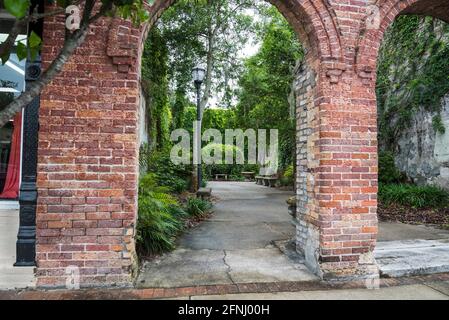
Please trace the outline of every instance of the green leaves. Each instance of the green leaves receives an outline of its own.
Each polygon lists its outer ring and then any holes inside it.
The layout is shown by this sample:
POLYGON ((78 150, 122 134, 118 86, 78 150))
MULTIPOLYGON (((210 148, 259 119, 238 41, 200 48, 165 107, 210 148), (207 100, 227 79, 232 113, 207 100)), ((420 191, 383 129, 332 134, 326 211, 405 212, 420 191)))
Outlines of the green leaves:
POLYGON ((28 39, 29 46, 32 48, 34 48, 39 47, 42 41, 40 37, 33 31, 32 31, 28 39))
POLYGON ((19 42, 16 49, 17 57, 18 55, 19 60, 22 60, 26 58, 27 56, 27 49, 26 45, 21 42, 19 42))
POLYGON ((27 45, 24 44, 22 40, 17 42, 16 49, 16 53, 18 57, 19 61, 27 58, 29 53, 31 61, 32 60, 36 60, 35 59, 39 52, 41 45, 42 41, 40 37, 33 31, 32 31, 27 39, 27 45))
POLYGON ((115 0, 114 3, 117 7, 118 15, 124 19, 130 19, 133 23, 133 24, 137 26, 149 19, 149 14, 142 0, 115 0))
POLYGON ((2 66, 3 65, 8 61, 10 56, 10 52, 5 52, 0 58, 2 62, 2 66))
POLYGON ((411 184, 380 184, 378 194, 380 202, 381 202, 387 205, 396 204, 408 207, 417 208, 442 208, 448 205, 449 201, 449 193, 446 191, 436 186, 419 186, 411 184))
POLYGON ((29 0, 4 0, 5 9, 12 15, 18 19, 22 18, 27 14, 30 3, 29 0))
POLYGON ((377 101, 379 116, 379 138, 380 144, 385 146, 387 150, 396 150, 398 139, 402 136, 403 132, 410 129, 411 122, 418 110, 435 114, 432 120, 433 129, 442 134, 445 130, 444 125, 439 119, 442 106, 441 100, 449 90, 449 80, 448 76, 449 64, 449 43, 448 39, 449 31, 449 24, 430 18, 424 18, 420 16, 409 15, 398 17, 385 34, 383 42, 379 52, 376 89, 377 101))

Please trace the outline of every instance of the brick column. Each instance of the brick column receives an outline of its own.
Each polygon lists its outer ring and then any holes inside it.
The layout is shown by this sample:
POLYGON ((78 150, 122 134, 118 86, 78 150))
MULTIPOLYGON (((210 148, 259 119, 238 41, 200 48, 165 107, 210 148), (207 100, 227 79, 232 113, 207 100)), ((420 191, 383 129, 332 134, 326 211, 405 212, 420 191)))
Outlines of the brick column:
MULTIPOLYGON (((37 253, 37 286, 42 287, 57 287, 66 286, 67 272, 80 275, 81 286, 120 285, 130 285, 135 264, 134 231, 137 207, 138 151, 137 142, 138 92, 138 66, 121 71, 123 59, 116 64, 106 53, 111 20, 104 19, 92 27, 86 42, 67 63, 64 69, 44 91, 41 98, 38 160, 37 253)), ((45 20, 42 55, 44 68, 50 63, 62 44, 64 33, 64 16, 45 20)))

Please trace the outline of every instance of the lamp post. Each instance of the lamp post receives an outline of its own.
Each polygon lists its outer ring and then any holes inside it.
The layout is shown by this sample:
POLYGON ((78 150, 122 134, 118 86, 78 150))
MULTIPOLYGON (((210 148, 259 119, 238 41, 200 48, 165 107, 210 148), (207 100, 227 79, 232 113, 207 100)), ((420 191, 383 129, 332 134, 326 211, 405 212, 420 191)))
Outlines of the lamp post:
MULTIPOLYGON (((194 67, 192 71, 192 76, 196 90, 197 106, 197 137, 196 135, 197 141, 197 151, 198 159, 201 159, 201 119, 202 117, 200 90, 206 73, 205 69, 198 65, 198 66, 194 67)), ((197 191, 200 187, 201 189, 202 173, 201 160, 198 162, 196 170, 194 164, 194 170, 197 175, 197 191)))

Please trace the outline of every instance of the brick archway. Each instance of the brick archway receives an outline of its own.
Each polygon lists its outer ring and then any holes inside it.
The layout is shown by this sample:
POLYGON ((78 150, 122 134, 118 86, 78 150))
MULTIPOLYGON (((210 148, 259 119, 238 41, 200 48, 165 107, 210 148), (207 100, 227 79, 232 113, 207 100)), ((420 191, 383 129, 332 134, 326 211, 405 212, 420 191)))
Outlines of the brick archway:
MULTIPOLYGON (((328 2, 323 0, 305 0, 301 1, 287 0, 266 0, 276 7, 280 11, 295 30, 301 43, 307 48, 307 60, 310 61, 319 59, 324 64, 329 77, 333 77, 339 74, 339 70, 344 70, 344 63, 342 45, 335 12, 328 2)), ((114 19, 111 24, 108 35, 108 39, 107 54, 113 59, 113 63, 116 64, 120 72, 137 71, 131 69, 140 67, 139 63, 142 52, 143 44, 150 29, 168 7, 177 1, 175 0, 157 0, 150 8, 152 15, 148 23, 139 30, 132 27, 131 23, 122 21, 121 19, 114 19)))
MULTIPOLYGON (((140 59, 144 39, 149 28, 174 1, 156 0, 150 24, 140 29, 133 28, 130 23, 119 19, 103 19, 93 27, 86 43, 80 48, 41 96, 38 165, 37 248, 37 268, 38 286, 45 287, 65 286, 67 266, 79 266, 81 286, 130 285, 135 264, 134 233, 137 208, 138 151, 137 134, 138 130, 140 59)), ((374 1, 322 0, 271 0, 294 27, 300 39, 308 48, 305 65, 301 67, 298 88, 299 103, 297 128, 298 136, 297 143, 298 165, 302 170, 298 176, 298 209, 297 248, 305 254, 307 265, 317 274, 325 278, 347 278, 375 276, 379 273, 373 257, 377 234, 377 119, 374 71, 378 47, 385 29, 398 13, 419 13, 424 2, 438 12, 437 5, 444 5, 445 0, 384 0, 374 1), (375 30, 366 30, 369 3, 379 3, 382 28, 375 30)), ((64 22, 60 17, 46 20, 44 26, 42 60, 44 68, 58 51, 63 39, 64 22)))

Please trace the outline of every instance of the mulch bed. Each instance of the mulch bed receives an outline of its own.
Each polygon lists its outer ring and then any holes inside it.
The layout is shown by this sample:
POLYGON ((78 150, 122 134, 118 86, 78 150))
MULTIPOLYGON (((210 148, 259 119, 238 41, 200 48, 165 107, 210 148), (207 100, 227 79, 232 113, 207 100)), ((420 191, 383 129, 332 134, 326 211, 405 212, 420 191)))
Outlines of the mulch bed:
POLYGON ((387 205, 379 203, 378 208, 378 216, 381 221, 394 221, 411 224, 430 224, 449 229, 449 208, 431 209, 421 209, 403 206, 395 204, 387 205))

